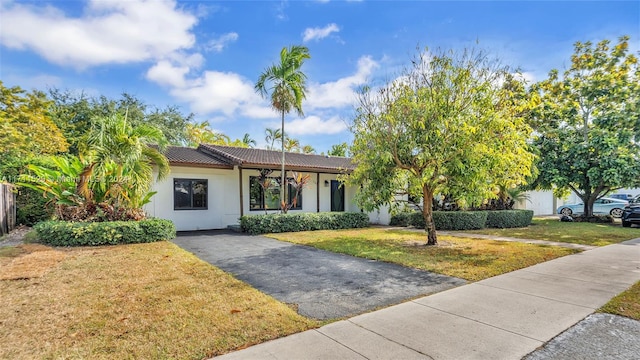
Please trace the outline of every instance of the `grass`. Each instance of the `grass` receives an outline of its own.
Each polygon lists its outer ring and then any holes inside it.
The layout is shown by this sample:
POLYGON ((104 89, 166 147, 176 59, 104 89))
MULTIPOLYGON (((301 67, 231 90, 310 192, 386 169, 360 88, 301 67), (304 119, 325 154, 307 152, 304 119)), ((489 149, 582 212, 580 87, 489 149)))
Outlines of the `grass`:
POLYGON ((273 238, 294 243, 312 246, 321 249, 355 256, 400 264, 406 266, 457 277, 472 281, 476 281, 522 268, 563 256, 579 252, 576 250, 557 247, 534 245, 521 243, 439 236, 439 245, 431 247, 423 246, 427 236, 423 233, 399 230, 387 230, 380 228, 362 229, 320 231, 273 234, 267 235, 273 238))
POLYGON ((602 224, 570 222, 561 222, 557 219, 544 219, 534 218, 532 224, 526 228, 504 229, 484 229, 464 232, 510 237, 532 239, 600 246, 613 244, 640 237, 640 229, 636 228, 624 228, 617 224, 602 224))
POLYGON ((0 334, 3 344, 0 348, 0 358, 78 358, 105 359, 110 358, 201 359, 318 326, 317 322, 304 318, 287 306, 239 281, 168 242, 105 247, 56 249, 41 245, 32 244, 0 249, 0 334))
POLYGON ((627 317, 637 320, 640 320, 640 282, 636 282, 633 286, 624 292, 618 295, 611 300, 600 309, 599 312, 604 312, 627 317))

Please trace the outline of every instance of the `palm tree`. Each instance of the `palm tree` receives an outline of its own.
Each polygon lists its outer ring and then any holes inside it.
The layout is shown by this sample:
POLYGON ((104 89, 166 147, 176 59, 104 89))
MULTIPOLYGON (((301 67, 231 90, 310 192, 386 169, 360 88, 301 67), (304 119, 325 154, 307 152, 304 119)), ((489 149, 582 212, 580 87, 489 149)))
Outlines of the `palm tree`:
POLYGON ((286 151, 291 152, 299 152, 300 150, 300 144, 299 140, 287 137, 285 141, 285 145, 284 146, 286 151))
POLYGON ((188 141, 188 145, 192 147, 196 147, 201 144, 206 144, 227 145, 231 143, 230 137, 222 133, 216 132, 211 129, 208 121, 203 121, 198 123, 188 123, 186 128, 186 132, 188 141))
POLYGON ((316 152, 316 150, 310 145, 304 145, 301 150, 305 154, 315 154, 316 152))
POLYGON ((245 133, 242 139, 242 143, 244 143, 247 147, 252 148, 257 145, 257 144, 256 140, 252 139, 249 133, 245 133))
MULTIPOLYGON (((272 65, 264 70, 255 85, 255 91, 260 93, 264 99, 271 93, 270 99, 272 108, 281 113, 281 133, 284 134, 284 122, 285 114, 289 113, 291 110, 295 110, 299 116, 304 116, 302 108, 302 100, 306 98, 306 75, 300 70, 305 60, 310 58, 308 47, 298 45, 294 45, 288 48, 284 47, 280 53, 280 63, 272 65)), ((281 176, 281 206, 286 213, 286 192, 287 187, 285 181, 285 141, 281 142, 282 153, 281 176)))
POLYGON ((87 159, 87 163, 79 177, 76 193, 83 196, 87 201, 93 201, 93 196, 89 181, 102 178, 119 179, 125 183, 117 182, 117 188, 109 189, 115 206, 126 205, 138 205, 146 195, 153 179, 153 165, 158 167, 158 180, 165 178, 169 173, 169 163, 161 151, 167 141, 159 129, 144 124, 133 128, 125 116, 118 114, 95 119, 94 123, 87 136, 85 146, 81 152, 83 158, 87 159), (157 148, 149 144, 158 144, 157 148))
POLYGON ((265 141, 266 141, 268 145, 267 146, 269 150, 273 150, 274 148, 274 143, 277 141, 282 141, 282 134, 281 129, 266 128, 265 131, 266 136, 265 137, 265 141))

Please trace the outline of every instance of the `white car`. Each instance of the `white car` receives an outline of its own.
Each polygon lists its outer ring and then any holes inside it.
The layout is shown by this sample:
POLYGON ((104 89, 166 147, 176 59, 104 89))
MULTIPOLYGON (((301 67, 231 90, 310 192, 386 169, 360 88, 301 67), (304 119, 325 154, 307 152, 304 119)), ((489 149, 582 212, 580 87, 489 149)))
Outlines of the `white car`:
MULTIPOLYGON (((619 218, 623 215, 624 209, 629 203, 628 201, 614 198, 603 197, 603 198, 598 199, 594 202, 593 211, 594 214, 608 214, 614 217, 619 218)), ((565 204, 557 208, 557 212, 558 214, 570 216, 574 214, 581 214, 584 209, 584 204, 582 202, 575 204, 565 204)))

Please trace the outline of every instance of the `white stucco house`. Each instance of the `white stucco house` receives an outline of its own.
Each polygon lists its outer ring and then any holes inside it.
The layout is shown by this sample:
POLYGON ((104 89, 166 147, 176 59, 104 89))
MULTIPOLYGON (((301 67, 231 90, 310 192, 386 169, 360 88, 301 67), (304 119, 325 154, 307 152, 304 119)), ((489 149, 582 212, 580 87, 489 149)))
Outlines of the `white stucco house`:
MULTIPOLYGON (((167 179, 153 184, 152 190, 158 192, 144 208, 148 215, 173 221, 178 231, 219 229, 238 224, 241 216, 279 212, 279 186, 275 180, 280 177, 281 157, 282 153, 278 151, 202 144, 198 148, 176 147, 169 147, 165 153, 171 168, 171 172, 167 179), (268 175, 274 179, 272 186, 264 190, 257 181, 261 169, 274 170, 268 175)), ((356 187, 342 186, 337 180, 338 174, 351 172, 355 167, 350 158, 294 153, 285 153, 285 170, 310 175, 310 180, 297 200, 297 206, 289 211, 290 213, 339 211, 356 212, 361 211, 354 202, 356 187)), ((390 216, 387 208, 368 214, 372 223, 389 224, 390 216)), ((289 191, 290 201, 295 191, 289 191)))

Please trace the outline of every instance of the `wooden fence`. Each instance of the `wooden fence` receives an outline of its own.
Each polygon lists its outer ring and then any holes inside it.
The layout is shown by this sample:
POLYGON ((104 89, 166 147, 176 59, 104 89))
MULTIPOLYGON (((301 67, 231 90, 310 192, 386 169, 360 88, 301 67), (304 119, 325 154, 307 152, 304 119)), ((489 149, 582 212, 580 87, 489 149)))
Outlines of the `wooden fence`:
POLYGON ((13 186, 10 184, 6 184, 0 183, 0 235, 6 234, 13 230, 16 224, 16 209, 15 194, 13 191, 13 186))

